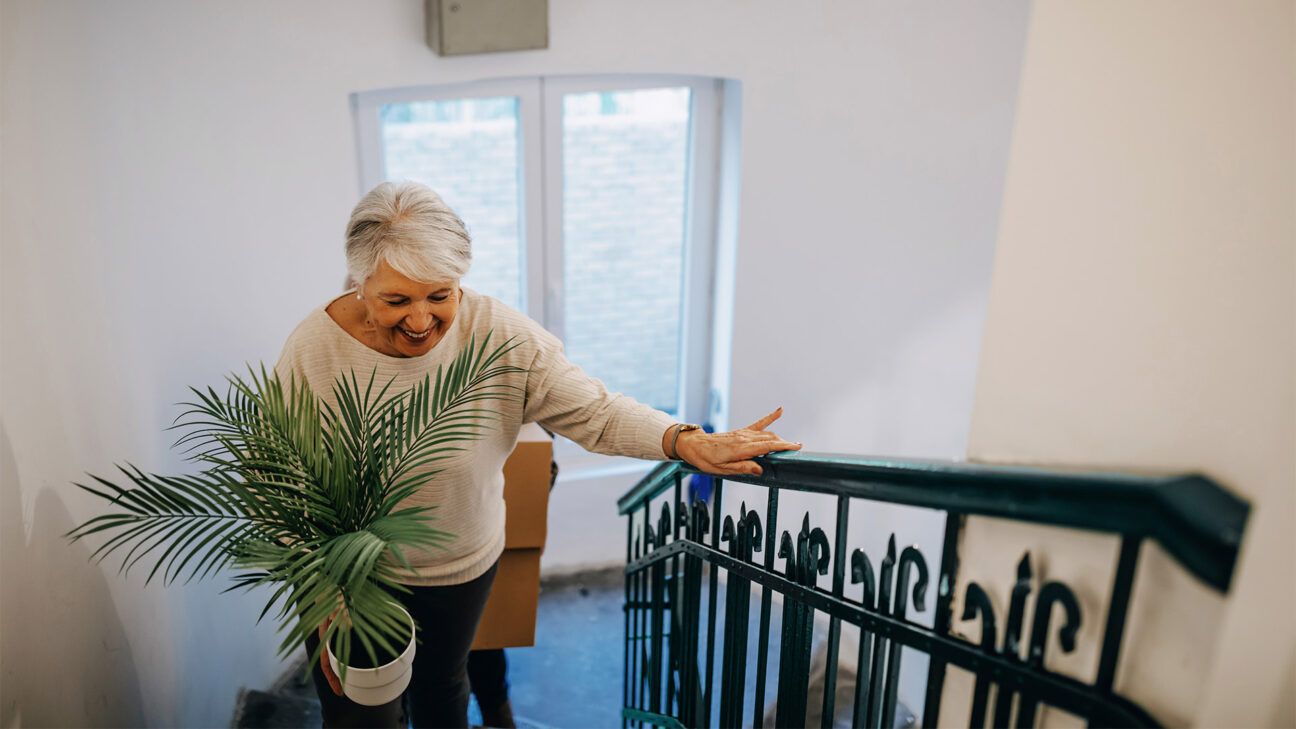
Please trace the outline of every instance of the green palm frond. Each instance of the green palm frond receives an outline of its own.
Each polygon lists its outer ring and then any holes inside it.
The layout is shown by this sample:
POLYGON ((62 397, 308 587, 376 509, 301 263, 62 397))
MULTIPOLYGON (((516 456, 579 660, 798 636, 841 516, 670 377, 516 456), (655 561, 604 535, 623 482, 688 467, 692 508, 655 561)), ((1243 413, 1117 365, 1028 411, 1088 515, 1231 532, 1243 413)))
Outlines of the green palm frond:
POLYGON ((203 469, 196 474, 168 476, 147 473, 129 464, 119 467, 124 485, 92 475, 93 484, 75 484, 113 507, 67 533, 73 541, 95 536, 108 537, 91 556, 93 562, 120 555, 123 575, 140 563, 152 565, 145 580, 171 584, 184 574, 186 583, 229 567, 239 570, 229 590, 272 586, 262 619, 278 605, 282 654, 292 652, 335 610, 343 617, 329 626, 340 661, 345 664, 356 642, 373 659, 377 649, 394 650, 404 619, 391 593, 407 591, 399 582, 402 570, 410 570, 409 551, 442 548, 454 536, 431 525, 433 507, 402 507, 402 503, 439 474, 436 466, 487 433, 499 418, 498 403, 521 398, 519 389, 500 382, 504 376, 526 371, 504 363, 504 357, 519 344, 512 339, 492 348, 489 333, 479 343, 474 336, 453 361, 404 392, 392 392, 394 379, 379 383, 375 368, 365 380, 353 371, 341 375, 332 386, 336 408, 319 401, 306 382, 283 382, 264 367, 228 377, 226 393, 197 389, 172 428, 183 432, 173 445, 203 469))

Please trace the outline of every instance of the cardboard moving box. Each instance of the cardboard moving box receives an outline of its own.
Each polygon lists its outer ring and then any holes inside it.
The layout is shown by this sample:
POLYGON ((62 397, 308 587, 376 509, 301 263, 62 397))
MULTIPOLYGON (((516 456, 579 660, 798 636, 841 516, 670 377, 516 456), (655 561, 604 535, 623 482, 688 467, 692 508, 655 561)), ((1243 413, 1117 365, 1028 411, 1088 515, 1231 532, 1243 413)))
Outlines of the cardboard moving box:
POLYGON ((550 486, 550 465, 552 461, 552 439, 536 424, 527 424, 520 431, 517 445, 504 466, 506 514, 505 550, 501 556, 490 594, 472 646, 476 650, 534 645, 536 614, 538 605, 540 560, 547 533, 547 508, 550 486))

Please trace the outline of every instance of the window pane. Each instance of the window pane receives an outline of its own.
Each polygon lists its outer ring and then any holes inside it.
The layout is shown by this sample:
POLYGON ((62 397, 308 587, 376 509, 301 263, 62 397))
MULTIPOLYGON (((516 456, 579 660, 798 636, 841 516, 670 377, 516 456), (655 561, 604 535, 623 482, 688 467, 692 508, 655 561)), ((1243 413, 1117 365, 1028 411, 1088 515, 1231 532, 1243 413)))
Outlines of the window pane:
POLYGON ((569 357, 608 386, 664 411, 678 413, 681 338, 683 247, 685 237, 690 98, 689 88, 655 89, 569 94, 563 100, 565 346, 569 357))
POLYGON ((519 180, 518 101, 513 97, 427 101, 386 105, 380 111, 385 168, 384 176, 388 181, 413 180, 429 185, 461 216, 473 240, 473 265, 463 283, 472 289, 498 298, 516 308, 521 308, 521 246, 519 180))

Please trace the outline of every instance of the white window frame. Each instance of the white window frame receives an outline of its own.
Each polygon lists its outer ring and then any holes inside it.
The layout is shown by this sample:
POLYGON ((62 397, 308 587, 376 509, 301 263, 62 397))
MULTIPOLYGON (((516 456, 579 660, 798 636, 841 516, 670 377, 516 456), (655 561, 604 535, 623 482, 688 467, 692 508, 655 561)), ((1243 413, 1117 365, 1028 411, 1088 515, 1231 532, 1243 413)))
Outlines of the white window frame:
MULTIPOLYGON (((714 347, 712 323, 716 309, 715 290, 723 81, 712 78, 672 75, 608 75, 520 78, 360 92, 350 95, 355 118, 361 195, 386 179, 379 113, 383 106, 396 103, 510 96, 518 99, 521 266, 520 296, 525 312, 562 340, 564 332, 562 101, 566 94, 687 86, 691 93, 681 296, 681 341, 678 400, 682 422, 703 422, 713 415, 710 399, 714 347)), ((631 471, 651 465, 634 459, 611 459, 586 452, 568 443, 560 443, 557 454, 566 472, 631 471)))

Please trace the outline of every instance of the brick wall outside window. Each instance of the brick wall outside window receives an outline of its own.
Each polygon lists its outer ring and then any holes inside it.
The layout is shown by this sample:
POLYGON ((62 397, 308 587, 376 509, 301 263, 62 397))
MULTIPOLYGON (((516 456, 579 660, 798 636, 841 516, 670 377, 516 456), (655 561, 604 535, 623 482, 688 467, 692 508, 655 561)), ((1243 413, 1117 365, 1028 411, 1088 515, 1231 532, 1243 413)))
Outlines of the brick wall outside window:
MULTIPOLYGON (((637 119, 614 115, 574 118, 564 125, 564 170, 567 183, 564 202, 565 320, 567 356, 612 388, 661 409, 674 412, 678 407, 682 260, 681 251, 685 221, 685 176, 687 161, 687 120, 667 118, 637 119)), ((513 119, 476 121, 384 123, 383 129, 387 179, 415 179, 435 188, 462 217, 474 239, 474 265, 464 284, 519 307, 520 231, 517 128, 513 119)))

